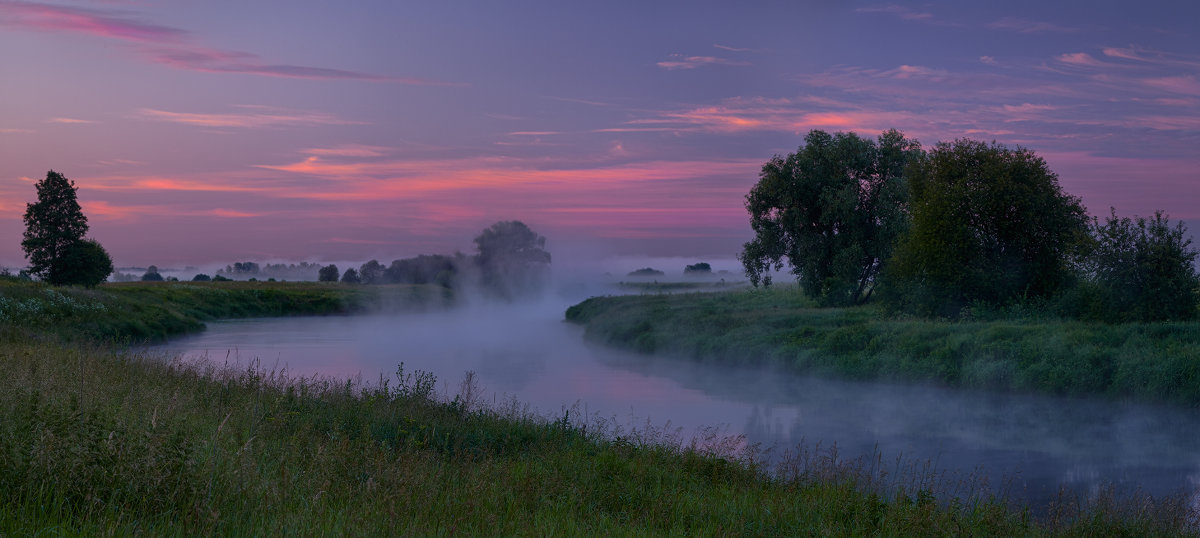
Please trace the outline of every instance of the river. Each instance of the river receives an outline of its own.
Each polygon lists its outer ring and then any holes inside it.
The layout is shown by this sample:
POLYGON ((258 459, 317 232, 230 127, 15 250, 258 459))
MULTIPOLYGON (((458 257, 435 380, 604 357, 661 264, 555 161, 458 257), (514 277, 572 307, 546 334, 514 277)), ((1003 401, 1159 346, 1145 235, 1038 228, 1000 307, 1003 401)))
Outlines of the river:
POLYGON ((690 361, 634 355, 584 343, 581 329, 561 321, 568 301, 549 301, 535 305, 514 306, 484 305, 436 312, 370 316, 254 319, 210 323, 206 331, 155 347, 159 351, 245 366, 253 361, 293 376, 359 377, 368 383, 393 374, 401 361, 407 371, 424 370, 436 374, 440 393, 455 394, 466 371, 474 371, 486 401, 499 405, 520 401, 543 416, 600 419, 624 429, 675 431, 685 439, 719 430, 780 453, 800 445, 827 450, 835 445, 841 458, 878 456, 887 466, 898 460, 908 470, 937 469, 945 484, 980 479, 1017 500, 1036 504, 1052 500, 1061 488, 1088 496, 1110 485, 1120 492, 1139 490, 1158 495, 1180 493, 1195 496, 1200 489, 1200 417, 1188 410, 1164 406, 1103 400, 991 393, 915 385, 839 381, 748 369, 734 370, 690 361))

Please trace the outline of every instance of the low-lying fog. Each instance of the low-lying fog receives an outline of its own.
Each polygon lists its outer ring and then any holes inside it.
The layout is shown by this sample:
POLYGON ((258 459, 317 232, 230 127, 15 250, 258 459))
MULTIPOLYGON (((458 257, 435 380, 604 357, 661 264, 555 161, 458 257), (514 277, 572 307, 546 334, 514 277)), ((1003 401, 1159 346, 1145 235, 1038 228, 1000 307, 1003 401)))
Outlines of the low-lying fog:
POLYGON ((446 311, 390 315, 247 320, 211 323, 206 332, 167 343, 158 349, 243 365, 258 360, 265 369, 285 370, 292 376, 360 377, 368 383, 393 374, 402 361, 407 371, 426 370, 438 376, 440 393, 455 394, 466 371, 475 371, 486 401, 503 404, 515 398, 545 416, 558 419, 570 408, 572 422, 579 422, 582 414, 615 421, 624 428, 659 427, 680 428, 685 439, 716 425, 729 435, 744 434, 749 442, 784 450, 802 443, 827 447, 836 443, 841 458, 853 458, 879 452, 889 464, 899 455, 912 464, 930 461, 937 469, 952 475, 985 477, 997 491, 1007 479, 1009 494, 1037 503, 1054 497, 1060 485, 1085 493, 1109 483, 1124 491, 1138 488, 1158 494, 1197 490, 1200 478, 1200 418, 1183 410, 1149 405, 819 379, 751 369, 730 370, 688 361, 636 355, 584 344, 581 328, 562 322, 565 308, 583 298, 575 294, 605 293, 605 287, 559 286, 573 293, 517 306, 482 302, 446 311))

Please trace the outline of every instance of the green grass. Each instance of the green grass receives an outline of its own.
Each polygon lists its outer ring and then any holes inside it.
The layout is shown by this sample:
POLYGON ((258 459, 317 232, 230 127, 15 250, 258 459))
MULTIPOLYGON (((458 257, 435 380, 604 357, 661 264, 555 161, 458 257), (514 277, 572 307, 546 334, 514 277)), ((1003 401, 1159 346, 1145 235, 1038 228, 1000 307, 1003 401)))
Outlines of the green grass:
POLYGON ((53 335, 61 338, 108 341, 150 341, 204 329, 204 321, 230 318, 344 314, 386 309, 438 308, 451 304, 453 299, 444 288, 429 286, 368 286, 307 282, 150 282, 106 284, 94 289, 49 286, 41 284, 0 280, 0 329, 53 335))
POLYGON ((892 318, 874 307, 818 308, 792 288, 711 293, 602 297, 590 299, 567 310, 567 320, 584 325, 586 338, 635 351, 679 356, 707 362, 779 366, 793 371, 858 379, 879 379, 930 382, 948 386, 1072 395, 1098 395, 1200 405, 1200 322, 1132 324, 1119 325, 1050 319, 1019 318, 984 321, 947 321, 892 318))
MULTIPOLYGON (((841 462, 830 452, 803 453, 785 460, 780 472, 768 473, 735 441, 717 439, 681 446, 659 431, 624 431, 600 421, 584 422, 571 415, 552 420, 524 414, 518 404, 491 409, 476 403, 477 389, 468 377, 455 398, 433 392, 438 385, 431 375, 399 369, 394 379, 366 386, 334 379, 292 379, 248 365, 236 369, 137 354, 86 340, 90 330, 70 323, 91 308, 58 304, 59 322, 53 332, 38 332, 55 324, 28 324, 4 334, 0 359, 0 536, 91 535, 440 535, 521 536, 580 535, 753 536, 842 535, 1184 535, 1192 514, 1179 503, 1057 504, 1042 521, 999 500, 933 498, 925 480, 880 481, 882 474, 854 462, 841 462)), ((180 287, 137 285, 128 290, 66 291, 73 301, 93 300, 107 306, 157 296, 163 311, 202 311, 208 294, 180 287)), ((300 304, 327 304, 323 287, 298 285, 289 291, 300 304)), ((114 309, 106 315, 128 317, 130 310, 114 309)), ((49 294, 39 287, 21 300, 49 294)))

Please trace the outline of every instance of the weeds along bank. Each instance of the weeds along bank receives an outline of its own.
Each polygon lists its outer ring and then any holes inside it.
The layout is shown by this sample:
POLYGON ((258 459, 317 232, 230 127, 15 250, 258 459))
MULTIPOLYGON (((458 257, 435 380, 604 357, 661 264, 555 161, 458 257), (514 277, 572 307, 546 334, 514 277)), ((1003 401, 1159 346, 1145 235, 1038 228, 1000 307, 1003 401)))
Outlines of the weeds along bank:
POLYGON ((344 314, 394 310, 399 311, 442 308, 453 304, 455 298, 447 289, 436 286, 414 285, 361 286, 330 283, 295 282, 168 282, 107 284, 97 288, 54 287, 26 282, 0 281, 0 330, 53 335, 63 338, 121 342, 159 340, 175 335, 202 330, 206 321, 231 318, 344 314))
POLYGON ((592 298, 568 309, 567 320, 584 326, 587 339, 639 352, 664 354, 720 363, 780 366, 798 372, 862 379, 897 379, 963 387, 1078 395, 1092 394, 1200 405, 1200 322, 1110 324, 1050 319, 1028 314, 997 315, 986 321, 946 321, 892 318, 871 306, 847 308, 817 308, 793 288, 667 295, 647 295, 592 298))
MULTIPOLYGON (((469 392, 449 401, 433 392, 433 377, 400 369, 390 383, 367 387, 332 379, 291 379, 252 369, 231 369, 133 354, 89 342, 85 308, 58 298, 56 323, 29 324, 7 332, 0 348, 0 529, 0 536, 145 534, 286 535, 721 535, 903 535, 1182 534, 1189 514, 1177 505, 1119 505, 1079 512, 1066 505, 1043 523, 995 502, 939 502, 915 487, 884 497, 862 492, 855 470, 820 458, 798 463, 789 473, 767 476, 750 461, 724 459, 708 448, 680 449, 581 425, 475 406, 469 392)), ((120 300, 60 290, 66 298, 103 304, 109 317, 143 321, 156 293, 175 294, 153 286, 129 291, 120 300)), ((184 307, 166 300, 157 314, 184 307)))

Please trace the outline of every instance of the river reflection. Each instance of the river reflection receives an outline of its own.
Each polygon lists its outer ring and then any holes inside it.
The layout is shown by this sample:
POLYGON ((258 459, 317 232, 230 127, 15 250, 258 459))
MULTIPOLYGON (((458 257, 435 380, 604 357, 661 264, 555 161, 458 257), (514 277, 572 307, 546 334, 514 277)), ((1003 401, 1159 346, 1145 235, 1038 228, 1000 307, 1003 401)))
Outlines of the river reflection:
POLYGON ((1061 486, 1085 493, 1110 483, 1120 490, 1140 489, 1156 494, 1196 491, 1200 476, 1200 419, 1186 409, 1132 403, 953 390, 938 387, 827 380, 759 370, 733 369, 685 361, 628 354, 585 344, 580 328, 561 322, 566 303, 550 303, 533 307, 484 306, 431 313, 384 316, 258 319, 212 323, 204 333, 175 340, 155 349, 241 365, 258 360, 265 369, 285 370, 293 376, 361 377, 366 383, 393 374, 401 361, 407 370, 428 370, 439 378, 439 391, 454 393, 467 370, 475 371, 486 398, 500 404, 513 398, 554 419, 573 408, 627 427, 652 426, 678 428, 686 438, 716 425, 730 434, 745 434, 748 441, 781 450, 803 443, 828 447, 835 444, 844 459, 880 453, 885 460, 931 461, 940 472, 981 477, 1034 504, 1053 498, 1061 486))

